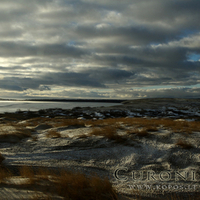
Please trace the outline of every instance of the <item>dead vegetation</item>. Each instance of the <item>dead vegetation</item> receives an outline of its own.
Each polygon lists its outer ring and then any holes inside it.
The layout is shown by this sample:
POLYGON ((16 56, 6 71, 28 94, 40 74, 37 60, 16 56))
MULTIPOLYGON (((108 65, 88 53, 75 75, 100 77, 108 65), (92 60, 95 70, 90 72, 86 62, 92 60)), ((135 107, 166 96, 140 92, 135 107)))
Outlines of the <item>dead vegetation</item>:
MULTIPOLYGON (((118 194, 107 177, 103 178, 95 174, 90 175, 86 175, 80 172, 68 171, 60 169, 61 170, 51 170, 47 168, 43 167, 38 168, 33 170, 33 168, 29 166, 23 166, 19 168, 20 176, 13 176, 9 171, 5 170, 0 170, 0 182, 4 184, 4 188, 6 184, 13 184, 12 182, 8 182, 4 181, 14 178, 16 179, 17 177, 26 179, 26 181, 23 180, 20 185, 18 181, 18 185, 17 188, 28 188, 33 190, 36 192, 32 199, 43 199, 47 200, 54 199, 53 197, 58 195, 63 198, 67 200, 106 200, 111 200, 128 199, 122 197, 124 196, 118 194)), ((185 199, 186 195, 182 196, 181 194, 171 193, 173 194, 166 194, 166 200, 174 200, 185 199)), ((186 198, 193 200, 199 200, 199 192, 194 194, 188 194, 186 198)), ((143 199, 143 198, 139 191, 133 190, 132 197, 134 197, 133 199, 143 199)), ((163 199, 158 196, 155 200, 159 200, 163 199)), ((131 196, 129 199, 132 199, 131 196)))
POLYGON ((83 138, 88 138, 89 136, 85 134, 81 134, 77 136, 77 137, 81 139, 81 138, 85 139, 83 138))
POLYGON ((1 183, 7 178, 12 176, 12 173, 8 170, 5 168, 1 166, 0 169, 0 183, 1 183))
MULTIPOLYGON (((141 137, 148 137, 153 132, 158 131, 159 128, 163 128, 170 129, 175 132, 183 132, 189 134, 196 131, 199 131, 200 127, 200 122, 177 121, 170 119, 156 119, 134 118, 121 118, 98 120, 61 119, 34 118, 20 125, 12 124, 12 126, 16 127, 17 132, 12 134, 21 135, 20 138, 29 137, 31 136, 31 131, 23 126, 33 126, 38 125, 39 122, 53 125, 54 127, 71 126, 80 127, 91 126, 93 128, 89 135, 84 134, 77 136, 80 138, 86 138, 90 136, 102 136, 116 142, 123 142, 127 140, 127 137, 118 134, 118 130, 126 130, 126 127, 130 128, 127 132, 128 135, 135 135, 141 137)), ((43 168, 38 169, 35 173, 30 167, 25 166, 20 169, 20 175, 25 178, 27 178, 27 184, 32 185, 39 185, 41 188, 41 182, 45 180, 45 182, 53 193, 59 194, 67 199, 74 199, 72 200, 81 199, 95 199, 99 200, 104 199, 117 199, 117 195, 108 179, 103 179, 97 176, 87 176, 83 174, 63 171, 57 172, 53 172, 43 168)), ((187 149, 193 148, 193 145, 184 140, 179 139, 176 144, 182 148, 187 149)), ((55 130, 49 130, 46 136, 50 138, 56 138, 61 137, 60 133, 55 130)), ((12 175, 5 169, 0 169, 0 181, 12 175)), ((5 159, 0 153, 0 164, 5 159)), ((1 133, 2 137, 9 135, 5 132, 1 133)), ((37 137, 32 136, 33 141, 37 141, 37 137)))
POLYGON ((89 120, 69 119, 51 119, 51 123, 54 123, 54 127, 65 126, 71 126, 69 125, 76 126, 85 126, 98 127, 111 126, 116 128, 117 129, 124 129, 126 125, 127 126, 136 126, 145 127, 148 131, 152 132, 157 131, 159 127, 170 128, 172 131, 177 132, 182 132, 189 133, 193 132, 198 131, 200 130, 200 122, 198 121, 194 121, 190 122, 186 121, 179 121, 171 119, 167 119, 163 118, 159 119, 152 119, 140 118, 134 117, 136 118, 111 118, 100 120, 89 120))
POLYGON ((36 136, 31 136, 33 142, 34 141, 38 141, 38 137, 36 136))
POLYGON ((179 146, 180 146, 180 147, 185 149, 189 149, 193 148, 193 145, 182 139, 178 139, 177 143, 175 144, 179 146))
POLYGON ((135 128, 132 130, 127 131, 127 134, 134 135, 136 135, 140 137, 144 137, 149 136, 149 134, 148 129, 144 128, 135 128))
POLYGON ((19 124, 11 124, 14 126, 20 128, 28 126, 37 126, 37 125, 45 123, 46 124, 53 125, 55 128, 65 126, 85 127, 85 126, 96 127, 100 127, 111 126, 116 128, 114 129, 126 129, 126 126, 138 126, 146 128, 146 130, 150 132, 154 132, 158 130, 158 128, 162 127, 165 128, 169 128, 174 132, 180 132, 191 133, 200 130, 200 122, 198 121, 194 121, 190 122, 186 121, 181 121, 170 119, 160 118, 162 119, 152 119, 135 117, 133 118, 111 118, 100 120, 95 120, 89 119, 85 120, 77 119, 66 119, 52 118, 36 117, 38 118, 33 118, 28 120, 23 123, 19 124))
POLYGON ((117 131, 115 127, 109 126, 104 126, 106 127, 98 128, 93 128, 93 129, 90 133, 89 135, 104 136, 106 138, 111 139, 109 140, 114 140, 115 142, 122 143, 126 141, 128 139, 122 136, 117 134, 117 131))
POLYGON ((46 133, 46 137, 51 138, 60 138, 61 136, 61 135, 58 131, 54 130, 49 130, 47 134, 46 133))
POLYGON ((67 199, 80 200, 78 199, 89 200, 97 199, 95 200, 111 199, 116 200, 118 199, 117 195, 110 182, 108 178, 100 178, 99 176, 95 175, 89 177, 83 174, 78 172, 72 173, 67 172, 63 172, 58 176, 57 181, 57 188, 56 188, 59 195, 63 196, 67 199))
POLYGON ((20 176, 25 177, 23 178, 28 178, 26 184, 34 184, 35 183, 35 179, 33 169, 30 167, 26 166, 22 166, 19 170, 20 176))
MULTIPOLYGON (((119 140, 124 140, 124 137, 119 136, 117 133, 118 130, 126 130, 132 128, 134 130, 128 130, 127 133, 132 134, 143 137, 148 136, 154 132, 158 131, 159 128, 163 128, 171 130, 172 132, 181 133, 185 133, 190 134, 193 132, 200 130, 200 122, 196 121, 190 122, 184 120, 180 121, 171 119, 166 119, 164 118, 160 119, 156 119, 140 118, 136 117, 134 118, 110 118, 102 120, 95 120, 87 119, 89 120, 73 119, 64 119, 54 118, 50 119, 46 118, 35 118, 28 121, 26 125, 36 125, 40 119, 40 123, 43 123, 51 125, 56 128, 66 126, 74 126, 75 128, 88 127, 92 127, 94 128, 89 135, 99 135, 103 136, 112 140, 121 141, 119 140)), ((60 137, 59 133, 53 132, 48 133, 46 137, 60 137)), ((80 135, 79 138, 85 138, 89 136, 84 135, 80 135)))
POLYGON ((0 166, 3 161, 4 159, 5 161, 5 157, 0 153, 0 166))
POLYGON ((54 119, 53 121, 54 127, 67 126, 72 126, 81 127, 85 127, 85 120, 75 119, 54 119))
POLYGON ((152 132, 156 131, 161 127, 165 128, 170 129, 174 132, 178 132, 191 133, 200 130, 200 122, 198 121, 194 121, 190 122, 186 121, 176 121, 172 119, 163 119, 165 118, 159 119, 154 119, 136 118, 117 118, 113 119, 109 119, 94 121, 86 121, 87 124, 91 124, 93 126, 100 126, 111 125, 115 124, 115 125, 120 123, 121 125, 128 126, 137 126, 146 128, 147 131, 152 132))
POLYGON ((19 140, 26 138, 31 136, 31 130, 27 129, 23 127, 20 127, 12 125, 7 124, 5 125, 1 125, 0 128, 0 140, 3 141, 11 139, 11 140, 15 138, 19 140))
MULTIPOLYGON (((80 172, 75 172, 63 170, 56 171, 50 170, 46 168, 39 168, 34 170, 28 166, 24 166, 19 169, 20 173, 20 177, 27 178, 27 182, 22 182, 21 186, 29 185, 37 190, 54 195, 56 194, 67 199, 80 200, 78 199, 87 200, 102 200, 106 199, 111 200, 118 200, 118 196, 115 190, 107 177, 106 178, 102 178, 95 174, 88 176, 80 172)), ((1 175, 0 171, 0 181, 8 177, 7 172, 1 175)), ((49 197, 50 199, 50 194, 49 197)))

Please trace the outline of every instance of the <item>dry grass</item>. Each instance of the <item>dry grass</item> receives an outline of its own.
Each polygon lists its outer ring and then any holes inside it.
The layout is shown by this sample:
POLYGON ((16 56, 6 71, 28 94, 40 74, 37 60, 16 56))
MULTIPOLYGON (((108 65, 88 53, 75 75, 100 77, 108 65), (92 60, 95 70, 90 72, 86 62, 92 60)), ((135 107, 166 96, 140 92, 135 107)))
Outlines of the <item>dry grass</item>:
POLYGON ((132 130, 127 131, 127 134, 131 134, 132 135, 133 134, 138 136, 143 137, 149 136, 148 130, 145 128, 135 128, 132 130))
POLYGON ((93 128, 93 130, 91 131, 89 135, 103 136, 111 140, 113 140, 117 142, 122 143, 126 141, 127 139, 117 134, 117 131, 115 127, 110 126, 106 126, 102 128, 93 128))
MULTIPOLYGON (((194 193, 196 194, 184 194, 184 198, 185 200, 187 197, 187 200, 200 200, 200 196, 199 193, 194 193)), ((183 198, 183 196, 179 195, 175 193, 172 194, 167 196, 166 199, 167 200, 182 200, 183 198)))
POLYGON ((81 173, 76 173, 62 172, 58 178, 57 189, 58 194, 65 197, 67 199, 80 200, 78 199, 87 200, 94 200, 92 199, 99 200, 110 199, 114 200, 114 199, 118 200, 116 193, 108 179, 108 178, 103 179, 96 175, 94 176, 89 177, 81 173))
POLYGON ((22 166, 20 169, 20 175, 23 177, 29 178, 33 178, 34 177, 34 173, 32 168, 28 166, 22 166))
POLYGON ((146 127, 147 131, 154 132, 152 131, 157 131, 158 127, 162 126, 166 128, 170 128, 172 131, 176 132, 180 132, 191 133, 195 131, 199 131, 200 129, 200 122, 198 121, 191 122, 183 121, 176 121, 172 119, 149 119, 134 117, 136 118, 110 118, 102 120, 90 120, 70 119, 57 119, 53 118, 51 119, 39 117, 26 121, 28 122, 21 124, 24 126, 30 126, 37 125, 40 123, 53 124, 54 127, 70 126, 85 127, 83 126, 99 127, 112 126, 116 128, 117 129, 124 129, 124 126, 136 126, 138 125, 142 127, 146 127))
POLYGON ((85 134, 81 134, 76 137, 80 138, 88 138, 89 136, 85 134))
POLYGON ((38 137, 36 136, 32 136, 31 139, 32 137, 32 141, 38 141, 38 137))
POLYGON ((5 124, 7 125, 0 126, 0 139, 8 139, 14 137, 12 138, 25 139, 23 138, 29 137, 31 136, 31 132, 30 130, 25 128, 12 125, 10 127, 10 124, 5 124))
POLYGON ((3 160, 5 160, 5 158, 0 152, 0 182, 5 178, 11 175, 11 174, 2 164, 3 160))
POLYGON ((191 122, 185 121, 176 121, 172 119, 154 119, 136 118, 116 118, 114 119, 110 119, 100 120, 93 122, 88 121, 87 124, 92 124, 93 126, 104 125, 111 125, 119 123, 119 122, 124 125, 129 126, 135 126, 146 127, 147 131, 157 131, 158 127, 162 126, 166 128, 170 128, 172 131, 176 132, 180 132, 191 133, 195 131, 199 131, 200 129, 200 122, 198 121, 191 122))
MULTIPOLYGON (((106 178, 102 178, 95 174, 88 176, 82 173, 78 172, 73 172, 61 170, 59 171, 55 171, 49 170, 43 167, 33 170, 29 166, 25 166, 20 169, 20 175, 31 180, 35 180, 31 182, 27 182, 27 185, 21 184, 23 188, 28 186, 34 188, 36 194, 32 199, 54 199, 53 196, 58 195, 62 197, 67 200, 110 200, 120 200, 115 190, 107 177, 106 178), (44 195, 40 194, 39 191, 41 191, 44 195)), ((170 195, 166 195, 166 199, 173 200, 178 200, 183 198, 175 193, 170 195)), ((4 171, 0 170, 0 180, 12 175, 8 173, 5 169, 4 171)), ((194 200, 200 199, 198 193, 193 195, 189 194, 187 199, 194 200)), ((138 193, 134 192, 135 196, 134 200, 135 199, 142 199, 142 196, 138 193)), ((21 185, 18 185, 19 190, 21 185)), ((164 199, 158 197, 157 199, 164 199)))
POLYGON ((34 172, 32 168, 28 166, 22 166, 19 171, 21 176, 27 178, 28 178, 27 183, 28 184, 34 184, 35 183, 34 172))
POLYGON ((45 194, 45 196, 40 194, 36 194, 38 193, 34 194, 34 196, 30 199, 33 200, 54 200, 54 198, 53 198, 48 194, 49 195, 45 194))
POLYGON ((158 131, 158 127, 157 127, 153 125, 150 125, 145 127, 147 131, 151 132, 155 132, 158 131))
POLYGON ((32 136, 31 135, 31 130, 22 128, 17 128, 18 133, 17 131, 17 133, 19 137, 24 138, 32 136))
POLYGON ((6 178, 12 176, 11 172, 4 168, 5 167, 0 167, 0 183, 6 178))
POLYGON ((0 166, 3 161, 4 159, 5 161, 5 157, 0 153, 0 166))
POLYGON ((58 131, 54 130, 49 130, 47 134, 46 133, 46 137, 51 138, 60 138, 61 136, 61 135, 58 131))
MULTIPOLYGON (((108 178, 101 178, 97 175, 87 176, 85 174, 78 172, 73 172, 61 170, 59 171, 52 171, 45 168, 40 168, 33 171, 31 167, 25 166, 20 168, 20 175, 23 177, 28 179, 27 185, 32 185, 32 187, 37 188, 41 191, 50 193, 53 195, 57 194, 63 197, 68 200, 72 199, 75 200, 105 200, 103 199, 110 200, 118 200, 118 197, 110 182, 108 178)), ((49 195, 48 198, 52 198, 49 195)), ((21 185, 24 187, 24 184, 21 185)))
POLYGON ((193 145, 189 143, 188 142, 181 139, 178 139, 177 143, 175 144, 185 149, 189 149, 193 148, 193 145))
POLYGON ((31 126, 36 126, 40 124, 48 122, 50 119, 42 117, 38 117, 34 118, 27 120, 23 123, 18 123, 17 126, 24 126, 22 127, 31 126))
POLYGON ((75 119, 53 119, 54 125, 54 127, 69 126, 83 126, 84 128, 85 124, 85 120, 75 119))

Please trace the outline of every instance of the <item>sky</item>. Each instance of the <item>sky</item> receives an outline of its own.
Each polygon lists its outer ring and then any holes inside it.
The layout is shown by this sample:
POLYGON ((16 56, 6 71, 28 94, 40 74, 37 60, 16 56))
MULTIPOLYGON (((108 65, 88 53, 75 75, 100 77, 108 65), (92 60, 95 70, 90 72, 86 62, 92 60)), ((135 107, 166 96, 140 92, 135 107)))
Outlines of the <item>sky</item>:
POLYGON ((81 98, 98 99, 102 98, 111 99, 166 98, 199 98, 200 90, 200 1, 196 0, 30 0, 0 0, 0 98, 81 98))

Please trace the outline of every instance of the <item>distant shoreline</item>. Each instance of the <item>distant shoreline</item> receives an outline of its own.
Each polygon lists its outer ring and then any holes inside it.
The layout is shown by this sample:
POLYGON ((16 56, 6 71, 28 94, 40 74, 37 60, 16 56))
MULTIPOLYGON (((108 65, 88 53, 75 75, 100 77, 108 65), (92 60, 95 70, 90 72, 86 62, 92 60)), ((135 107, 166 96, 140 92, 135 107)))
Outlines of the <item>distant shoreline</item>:
POLYGON ((125 99, 120 99, 122 100, 116 99, 22 99, 24 100, 20 99, 21 100, 17 99, 0 99, 0 101, 41 101, 56 102, 94 102, 95 104, 95 102, 99 103, 97 102, 104 103, 121 103, 128 100, 125 99))

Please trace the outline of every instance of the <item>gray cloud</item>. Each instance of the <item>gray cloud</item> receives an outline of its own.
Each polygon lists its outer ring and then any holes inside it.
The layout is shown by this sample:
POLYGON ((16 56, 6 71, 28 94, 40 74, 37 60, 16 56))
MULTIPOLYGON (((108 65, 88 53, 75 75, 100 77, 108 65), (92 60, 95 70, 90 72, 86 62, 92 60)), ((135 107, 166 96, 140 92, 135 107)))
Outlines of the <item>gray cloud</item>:
POLYGON ((137 0, 118 1, 104 0, 76 0, 72 1, 66 0, 36 0, 28 1, 24 0, 10 1, 1 0, 0 15, 0 86, 2 93, 10 97, 12 90, 14 98, 20 95, 24 97, 38 96, 86 97, 97 98, 106 97, 121 98, 125 97, 130 98, 162 96, 170 97, 179 95, 185 97, 196 97, 200 93, 197 86, 194 90, 194 85, 198 85, 200 77, 200 41, 199 8, 200 4, 199 0, 150 0, 141 1, 137 0), (148 86, 165 88, 170 87, 174 89, 147 90, 148 86), (136 87, 141 88, 136 91, 136 87))
POLYGON ((20 57, 39 56, 60 56, 60 57, 64 56, 75 57, 79 57, 87 53, 87 51, 85 52, 79 48, 72 46, 68 46, 65 44, 54 44, 38 45, 38 46, 11 42, 0 42, 0 52, 2 56, 7 57, 20 57))

